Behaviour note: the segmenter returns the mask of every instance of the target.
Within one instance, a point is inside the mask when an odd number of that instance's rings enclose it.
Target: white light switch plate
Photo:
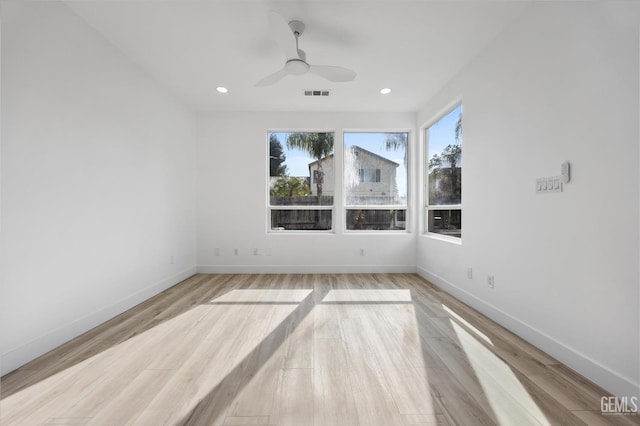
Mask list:
[[[540,194],[543,193],[547,193],[562,192],[563,187],[562,180],[561,176],[555,176],[551,177],[540,178],[536,179],[536,193]]]

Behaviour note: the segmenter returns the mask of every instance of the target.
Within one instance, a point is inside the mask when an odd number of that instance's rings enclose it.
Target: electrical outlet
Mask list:
[[[493,289],[494,287],[494,276],[492,275],[488,275],[487,278],[487,285],[491,288]]]
[[[469,279],[473,279],[473,272],[471,267],[468,267],[467,270],[467,278]]]
[[[236,255],[236,257],[239,253],[238,249],[236,249],[238,248],[234,249],[234,255]]]
[[[360,256],[364,256],[365,255],[365,251],[364,248],[361,248],[360,251]]]
[[[253,250],[253,254],[254,256],[258,256],[259,254],[259,250],[258,248],[254,248]]]

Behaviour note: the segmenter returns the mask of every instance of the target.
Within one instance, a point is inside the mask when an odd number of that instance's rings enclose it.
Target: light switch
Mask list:
[[[550,177],[536,178],[536,193],[540,194],[545,193],[551,193],[562,192],[562,176],[552,176]]]

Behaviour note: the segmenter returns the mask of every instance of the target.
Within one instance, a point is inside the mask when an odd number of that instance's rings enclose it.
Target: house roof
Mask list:
[[[394,166],[398,168],[399,164],[389,159],[374,153],[370,151],[356,145],[352,145],[349,150],[361,152],[376,158],[377,159],[390,163]],[[334,156],[333,154],[330,155],[323,158],[322,157],[322,162],[323,161]],[[318,162],[318,160],[316,160],[310,163],[309,162],[309,167]]]

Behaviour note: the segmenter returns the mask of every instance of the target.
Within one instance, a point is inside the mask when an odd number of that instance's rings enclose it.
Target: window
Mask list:
[[[408,133],[380,133],[344,132],[344,186],[346,213],[346,229],[355,231],[376,230],[406,230],[407,190],[407,155]]]
[[[304,132],[272,132],[268,134],[269,144],[269,177],[268,181],[269,211],[269,231],[328,231],[332,229],[333,198],[334,183],[333,162],[334,133]]]
[[[462,139],[462,106],[460,104],[425,130],[425,135],[427,158],[426,215],[426,231],[457,238],[461,238],[462,232]]]
[[[359,169],[359,171],[360,183],[364,183],[366,182],[371,183],[380,182],[380,179],[381,173],[380,169]]]

